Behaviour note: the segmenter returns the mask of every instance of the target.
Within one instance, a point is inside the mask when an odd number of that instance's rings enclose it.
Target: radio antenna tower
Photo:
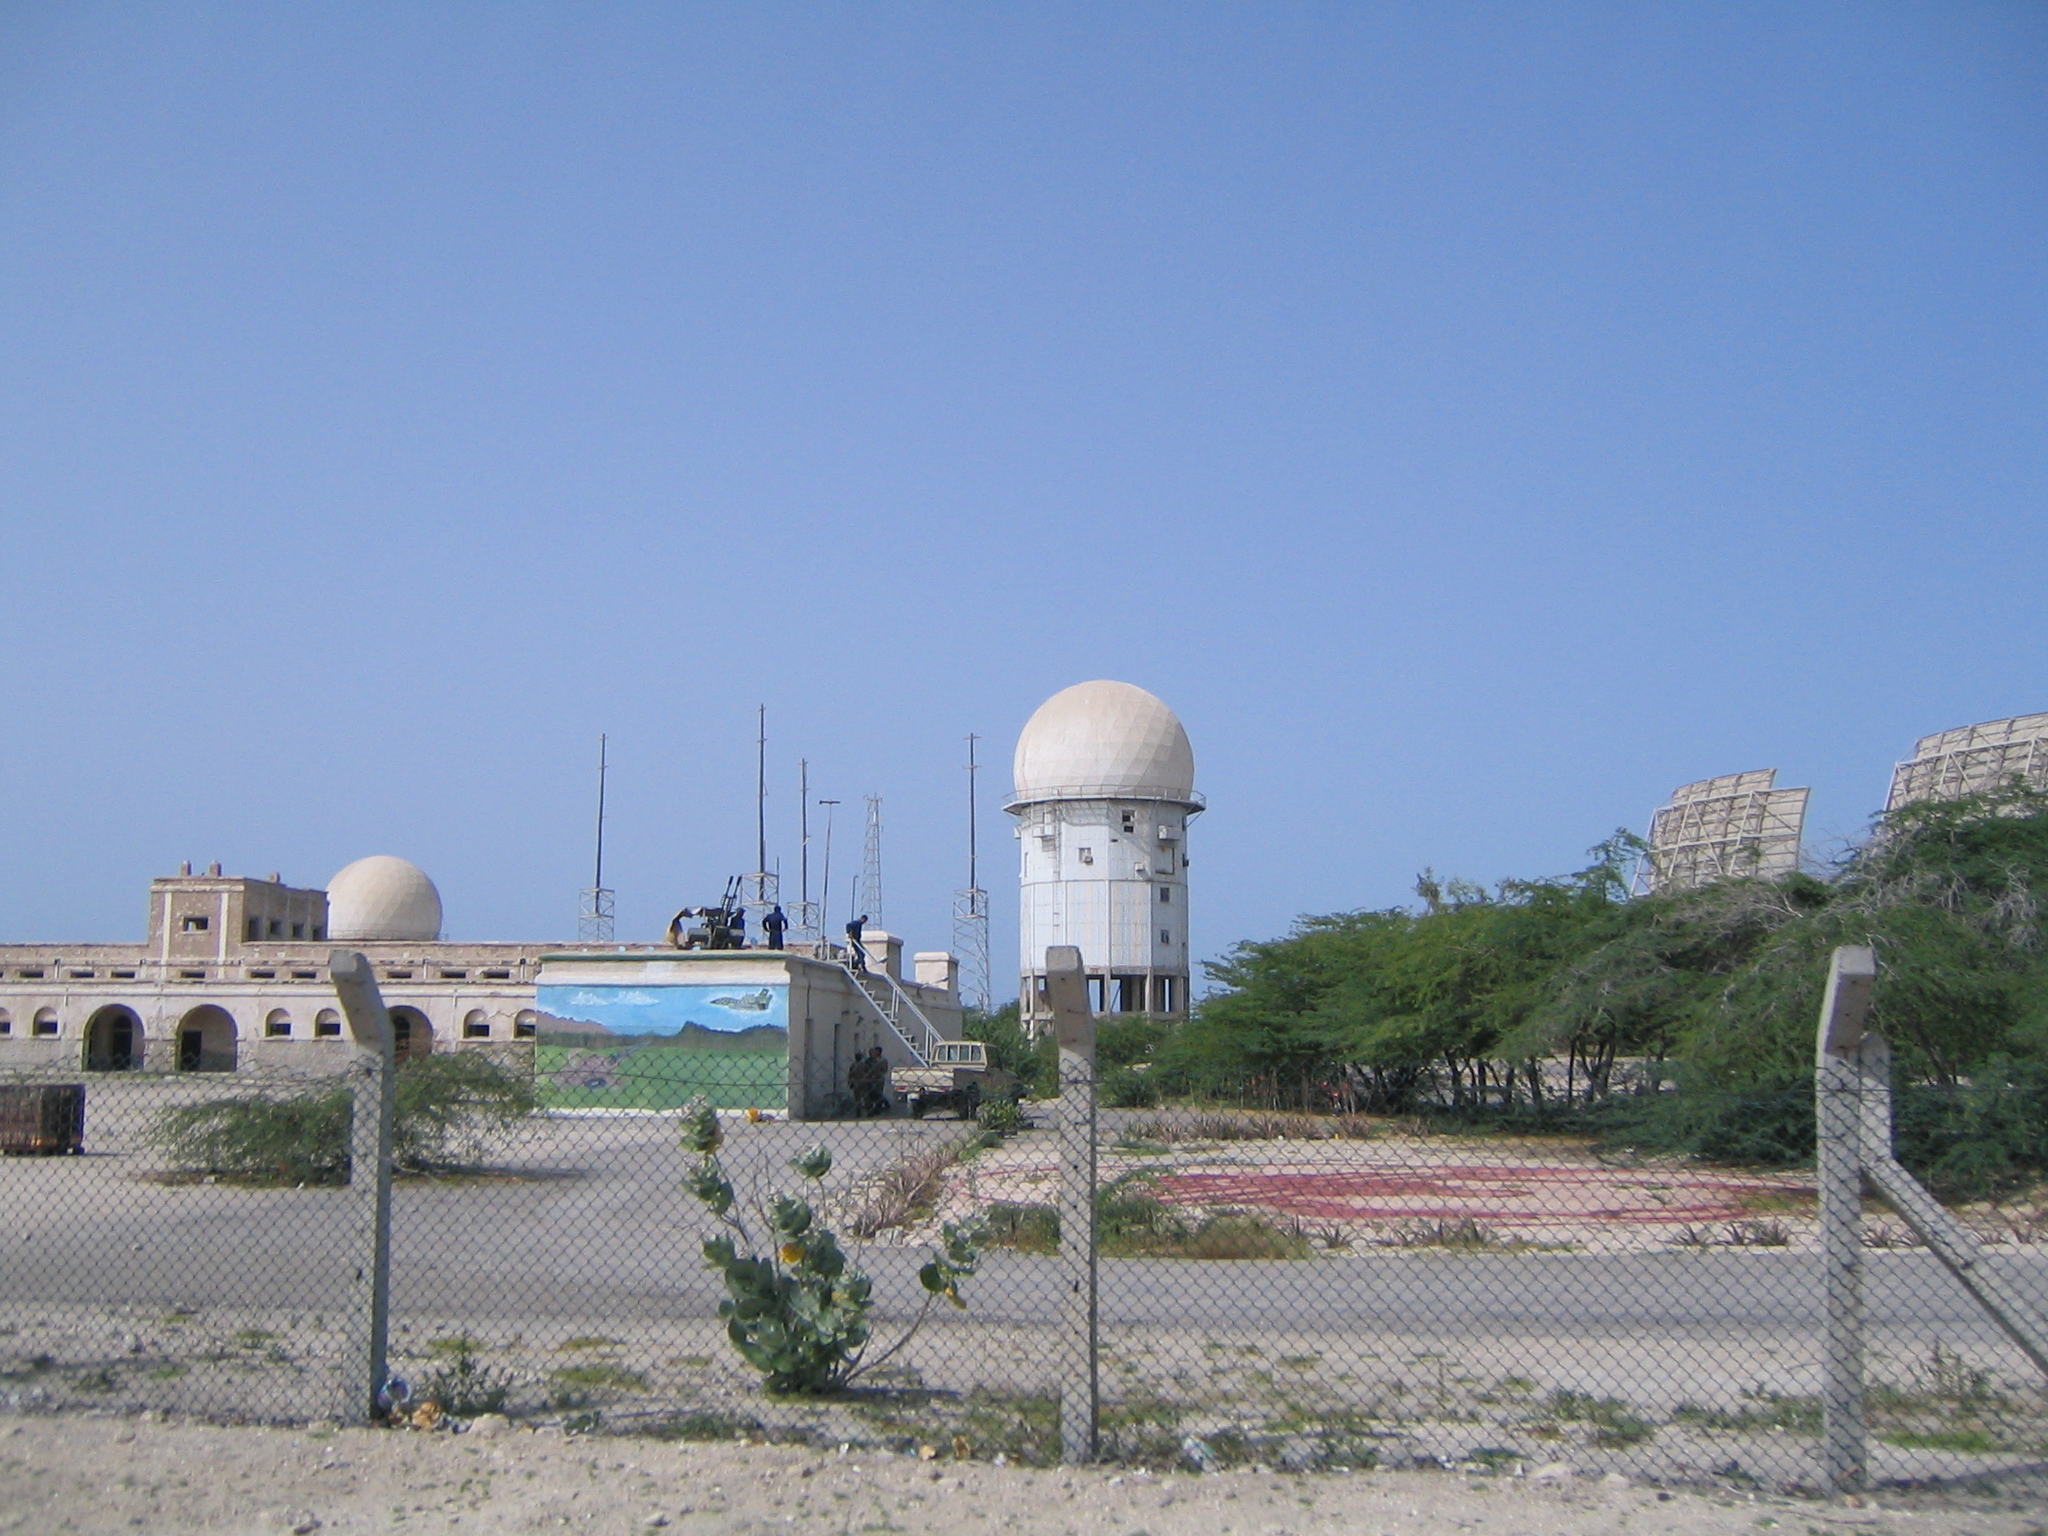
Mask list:
[[[859,902],[872,928],[886,930],[882,915],[881,842],[882,832],[881,795],[871,794],[865,797],[867,812],[863,864]]]
[[[977,792],[978,764],[976,758],[977,734],[966,736],[968,747],[968,842],[969,886],[954,892],[953,943],[961,964],[960,982],[962,1003],[985,1014],[990,1010],[989,894],[978,883]]]
[[[821,946],[817,953],[817,959],[832,959],[833,953],[829,937],[822,932],[822,922],[830,911],[830,861],[834,813],[834,808],[841,802],[835,799],[821,798],[818,803],[827,809],[827,818],[825,831],[822,885],[819,907],[821,929],[819,940]]]
[[[608,765],[608,737],[601,733],[597,805],[594,886],[582,892],[578,924],[578,939],[580,943],[611,944],[614,940],[615,892],[604,885],[603,848],[605,813],[605,794]]]
[[[823,938],[821,903],[812,902],[809,881],[809,855],[811,839],[808,818],[810,801],[808,791],[808,760],[803,758],[800,762],[800,894],[792,930],[797,940],[815,943]]]
[[[757,943],[764,931],[761,921],[769,911],[779,905],[779,874],[768,869],[765,824],[766,777],[765,770],[765,704],[757,707],[757,863],[754,871],[742,877],[742,905],[749,910],[750,928]]]

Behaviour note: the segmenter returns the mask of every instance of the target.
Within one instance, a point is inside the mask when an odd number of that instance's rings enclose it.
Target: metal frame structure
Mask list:
[[[1721,880],[1750,877],[1776,878],[1798,869],[1808,788],[1774,788],[1775,768],[1724,775],[1680,786],[1653,815],[1647,852],[1637,869],[1633,884],[1636,895],[1687,889]]]
[[[978,831],[976,735],[970,734],[966,739],[968,746],[968,843],[969,885],[954,892],[953,943],[961,965],[960,985],[963,1002],[985,1014],[991,1007],[991,971],[988,892],[978,885]]]
[[[2048,713],[2038,713],[1971,725],[1918,739],[1913,757],[1895,766],[1886,805],[1887,813],[1919,802],[1949,800],[1994,790],[2017,778],[2036,788],[2048,788]]]

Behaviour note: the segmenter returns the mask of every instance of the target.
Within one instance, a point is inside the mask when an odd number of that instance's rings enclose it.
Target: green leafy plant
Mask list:
[[[984,1232],[978,1222],[943,1224],[940,1246],[918,1274],[926,1299],[902,1336],[881,1353],[869,1357],[872,1281],[850,1265],[834,1233],[819,1221],[810,1202],[795,1193],[773,1192],[755,1211],[743,1211],[718,1155],[725,1135],[715,1110],[701,1100],[684,1112],[682,1141],[699,1159],[686,1178],[686,1187],[725,1228],[702,1244],[706,1262],[721,1273],[728,1294],[719,1307],[735,1352],[761,1373],[770,1392],[811,1395],[839,1390],[901,1350],[919,1330],[940,1298],[964,1308],[958,1284],[974,1273]],[[818,1186],[833,1166],[829,1149],[820,1146],[791,1160],[790,1166],[807,1185]]]

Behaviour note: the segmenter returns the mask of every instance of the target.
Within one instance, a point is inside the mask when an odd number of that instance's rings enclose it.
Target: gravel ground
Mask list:
[[[836,1454],[784,1446],[582,1438],[496,1426],[460,1435],[367,1430],[293,1431],[71,1416],[0,1416],[0,1531],[265,1533],[330,1531],[891,1532],[1117,1533],[1121,1536],[1394,1536],[1455,1530],[1515,1536],[1569,1536],[1598,1532],[1829,1536],[1838,1531],[1946,1536],[2043,1536],[2048,1510],[2035,1503],[1913,1493],[1833,1504],[1714,1489],[1664,1491],[1551,1466],[1523,1478],[1415,1472],[1300,1476],[1249,1471],[1204,1476],[1024,1469],[874,1453]]]

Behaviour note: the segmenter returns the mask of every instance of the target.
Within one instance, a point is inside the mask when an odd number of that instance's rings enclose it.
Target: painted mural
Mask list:
[[[721,1108],[782,1108],[787,1101],[788,984],[756,986],[640,983],[570,983],[540,986],[537,993],[536,1074],[543,1104],[561,1108],[674,1109],[700,1097]]]

